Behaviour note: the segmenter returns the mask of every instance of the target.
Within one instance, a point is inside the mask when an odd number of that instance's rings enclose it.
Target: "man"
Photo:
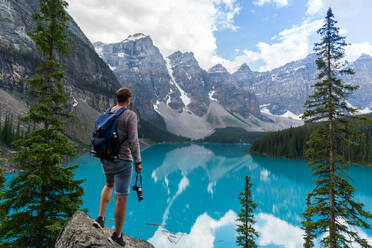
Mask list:
[[[106,208],[112,195],[114,184],[115,186],[115,208],[114,212],[115,220],[115,231],[109,239],[111,242],[115,242],[122,246],[125,246],[125,242],[122,234],[122,227],[125,219],[127,195],[129,194],[129,191],[132,174],[132,168],[133,156],[135,163],[135,169],[138,174],[142,171],[140,148],[138,139],[137,120],[137,115],[132,111],[128,109],[119,116],[117,120],[117,125],[119,140],[122,141],[126,141],[120,146],[119,160],[118,162],[114,162],[106,160],[102,160],[102,166],[105,177],[105,185],[101,193],[99,214],[93,225],[98,228],[104,228],[105,212]],[[126,88],[122,88],[116,91],[116,95],[117,105],[111,108],[111,112],[115,112],[123,107],[128,108],[130,104],[132,94],[130,90]]]

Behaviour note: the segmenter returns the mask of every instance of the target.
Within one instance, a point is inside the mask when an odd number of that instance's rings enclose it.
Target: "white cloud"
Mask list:
[[[288,0],[257,0],[252,3],[259,6],[261,6],[267,3],[275,3],[277,7],[283,7],[288,5]]]
[[[124,1],[98,0],[73,1],[69,0],[69,6],[68,11],[73,17],[91,41],[101,41],[107,43],[112,43],[121,41],[131,34],[138,33],[143,33],[151,36],[155,44],[159,48],[165,57],[178,50],[185,51],[193,51],[195,55],[202,67],[207,68],[221,61],[216,52],[217,49],[216,40],[213,33],[217,30],[228,29],[237,30],[238,27],[234,24],[234,17],[239,13],[240,9],[239,5],[236,0],[164,0],[148,1],[128,0]]]
[[[215,240],[219,238],[215,236],[217,231],[222,228],[230,227],[235,230],[237,215],[233,210],[229,210],[219,219],[214,219],[206,213],[199,216],[191,228],[190,233],[173,233],[160,226],[152,237],[148,241],[156,247],[169,248],[173,247],[186,248],[192,247],[205,248],[213,248]],[[273,215],[264,213],[260,213],[255,216],[256,221],[255,230],[260,234],[257,243],[260,246],[265,246],[272,245],[281,247],[292,248],[302,247],[303,243],[303,230],[298,226],[293,225]],[[371,242],[371,238],[366,233],[359,229],[356,230],[362,238],[364,238]],[[319,246],[318,241],[315,241],[317,247]],[[235,237],[231,237],[231,239],[235,239]]]
[[[351,62],[356,60],[357,59],[364,53],[369,55],[372,56],[372,44],[368,42],[363,42],[365,43],[355,43],[350,45],[346,47],[345,52],[346,50],[346,59]]]
[[[319,12],[323,7],[323,0],[309,0],[307,4],[307,9],[306,14],[311,15],[313,15]]]
[[[303,240],[302,238],[303,232],[300,227],[294,226],[270,214],[260,213],[257,217],[256,231],[260,232],[260,236],[258,241],[259,245],[264,246],[272,244],[279,245],[287,248],[291,248],[302,247]]]
[[[249,63],[247,64],[260,62],[264,64],[259,69],[259,71],[266,71],[283,65],[294,60],[302,59],[308,55],[312,50],[313,44],[311,43],[311,39],[322,24],[323,20],[319,19],[319,20],[310,21],[306,20],[300,25],[295,25],[288,29],[287,28],[272,38],[273,43],[269,44],[264,42],[260,42],[256,45],[258,50],[259,51],[244,50],[244,54],[235,58],[233,67],[245,62]]]
[[[347,0],[308,0],[307,5],[307,9],[306,14],[311,16],[316,15],[317,15],[325,16],[327,10],[330,6],[334,11],[334,13],[337,13],[337,16],[342,16],[343,18],[348,17],[359,14],[360,13],[360,9],[363,8],[364,4],[367,0],[351,0],[353,1]]]
[[[182,248],[196,247],[201,248],[212,248],[215,240],[215,233],[219,228],[230,225],[233,229],[234,227],[237,216],[235,212],[229,209],[223,217],[218,220],[213,219],[206,213],[205,213],[198,217],[193,225],[189,234],[185,234],[181,233],[173,234],[173,239],[177,243],[177,247]],[[165,248],[175,247],[175,244],[171,242],[172,239],[169,239],[168,231],[160,227],[149,241],[152,244],[156,247],[160,247]]]

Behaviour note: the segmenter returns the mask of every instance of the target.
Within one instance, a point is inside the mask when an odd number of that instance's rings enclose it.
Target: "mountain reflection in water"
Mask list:
[[[157,247],[161,248],[174,247],[196,247],[200,248],[221,247],[235,247],[235,221],[240,208],[238,195],[244,188],[244,175],[251,176],[253,200],[258,204],[256,215],[256,228],[260,235],[258,242],[261,247],[301,247],[302,241],[302,232],[300,228],[306,195],[313,187],[312,178],[306,162],[253,155],[246,153],[250,145],[209,145],[183,144],[171,145],[165,144],[150,147],[142,152],[143,160],[143,180],[145,200],[139,203],[136,194],[132,191],[128,198],[127,216],[124,226],[124,232],[135,237],[147,239]],[[97,216],[99,204],[99,194],[104,182],[99,161],[89,155],[83,155],[70,164],[80,164],[80,168],[76,172],[78,178],[86,178],[84,185],[85,190],[83,207],[89,208],[89,214],[93,217]],[[372,175],[372,168],[357,166],[352,166],[349,175],[357,181],[352,182],[357,191],[356,198],[365,204],[367,210],[372,211],[372,183],[370,179]],[[107,219],[113,221],[114,199],[107,208]],[[372,239],[372,231],[359,231]],[[107,226],[114,226],[111,221]]]

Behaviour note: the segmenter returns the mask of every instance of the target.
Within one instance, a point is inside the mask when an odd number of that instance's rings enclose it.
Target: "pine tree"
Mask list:
[[[2,168],[0,165],[0,203],[3,200],[5,183],[5,177],[4,177]],[[4,215],[5,217],[5,212],[3,208],[0,205],[0,227],[1,227],[3,220]],[[0,236],[0,247],[2,247],[4,243],[3,244],[2,236]]]
[[[61,58],[68,53],[68,39],[66,31],[68,16],[65,10],[67,2],[63,0],[39,0],[40,12],[32,15],[37,27],[30,34],[44,60],[38,67],[37,74],[29,81],[29,94],[32,98],[33,102],[26,117],[21,120],[36,127],[23,138],[15,142],[17,153],[14,160],[19,164],[21,171],[9,184],[9,189],[5,191],[4,201],[1,205],[7,212],[0,230],[0,235],[3,235],[5,240],[12,241],[11,247],[53,247],[57,237],[67,219],[71,217],[82,202],[81,197],[84,191],[80,185],[82,181],[73,179],[73,170],[78,166],[62,166],[63,159],[75,154],[74,149],[69,143],[68,139],[63,134],[63,125],[61,119],[71,117],[63,110],[67,100],[62,81],[66,72],[60,70],[62,65]]]
[[[363,247],[370,247],[365,239],[360,238],[357,232],[349,227],[353,226],[371,228],[366,219],[371,219],[372,215],[363,209],[364,205],[353,200],[354,189],[350,184],[345,174],[348,168],[348,163],[343,156],[346,145],[357,145],[361,137],[350,126],[350,118],[354,117],[357,110],[347,105],[347,98],[359,87],[343,83],[339,76],[343,74],[351,75],[355,73],[343,62],[344,54],[344,49],[347,45],[344,37],[339,35],[339,30],[331,9],[329,9],[323,26],[318,31],[321,37],[321,42],[315,44],[315,50],[318,56],[316,61],[317,67],[320,72],[318,76],[319,81],[314,86],[314,93],[305,104],[306,110],[303,117],[307,123],[324,121],[326,125],[319,125],[311,135],[307,145],[306,155],[313,160],[309,163],[312,169],[312,173],[316,178],[315,182],[316,186],[311,194],[305,215],[311,213],[314,217],[312,221],[305,221],[303,229],[322,237],[322,246],[331,248],[342,247],[350,247],[352,242],[357,242]]]
[[[314,233],[313,232],[312,219],[313,215],[311,205],[310,203],[311,199],[311,195],[309,192],[306,199],[306,204],[307,208],[305,213],[303,213],[303,215],[305,219],[302,223],[303,223],[302,229],[305,231],[304,238],[304,248],[310,248],[314,247],[314,243],[313,240],[315,237]]]
[[[245,178],[245,190],[239,194],[239,198],[241,205],[238,221],[237,227],[236,231],[237,231],[239,235],[237,238],[237,245],[244,248],[252,248],[257,247],[255,241],[258,235],[254,228],[255,221],[254,216],[254,211],[257,205],[252,201],[251,190],[252,184],[250,183],[250,179],[247,175]]]

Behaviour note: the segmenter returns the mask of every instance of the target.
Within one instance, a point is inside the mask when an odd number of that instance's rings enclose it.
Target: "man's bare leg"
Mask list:
[[[102,190],[101,192],[100,207],[99,212],[99,216],[103,218],[105,217],[105,211],[108,204],[112,195],[114,185],[108,185],[106,184]]]
[[[125,217],[126,212],[126,208],[127,196],[125,195],[115,195],[115,201],[116,199],[115,205],[115,209],[114,213],[115,217],[115,232],[120,236],[122,232],[122,229]]]

